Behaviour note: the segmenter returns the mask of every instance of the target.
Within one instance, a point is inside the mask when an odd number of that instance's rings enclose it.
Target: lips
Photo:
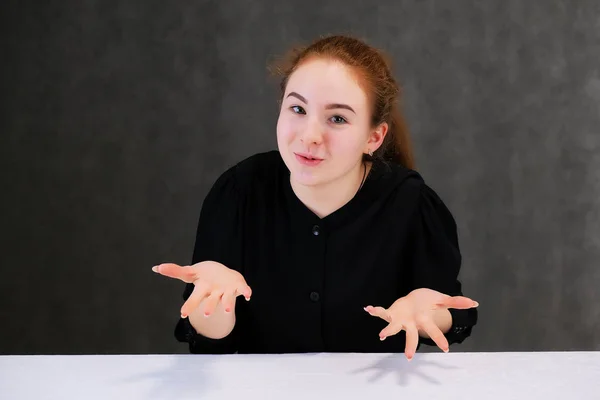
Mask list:
[[[311,166],[315,166],[319,164],[324,160],[316,157],[306,153],[294,153],[296,157],[296,158],[302,165]]]
[[[305,158],[309,160],[322,160],[321,158],[317,157],[314,156],[307,153],[294,153],[297,155],[301,157]]]

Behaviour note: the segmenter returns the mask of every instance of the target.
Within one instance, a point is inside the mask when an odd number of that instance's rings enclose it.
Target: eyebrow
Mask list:
[[[346,109],[356,114],[356,113],[353,109],[353,108],[348,105],[339,103],[332,103],[334,104],[329,104],[324,108],[329,109]],[[305,97],[295,92],[290,92],[287,97],[295,97],[306,104],[308,104],[308,102]]]

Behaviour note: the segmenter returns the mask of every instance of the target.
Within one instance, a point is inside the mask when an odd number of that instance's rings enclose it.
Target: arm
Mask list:
[[[238,191],[235,179],[235,166],[219,177],[204,200],[198,224],[192,262],[194,264],[205,261],[214,261],[243,274],[242,269],[242,252],[243,248],[242,231],[242,220],[243,200]],[[212,354],[233,353],[237,351],[236,309],[240,305],[233,299],[233,307],[230,313],[225,312],[220,302],[215,311],[208,317],[204,316],[202,304],[190,312],[186,318],[180,318],[175,329],[175,337],[182,342],[188,342],[190,353],[208,353]],[[185,288],[183,294],[183,299],[187,301],[194,289],[194,284],[188,283]]]
[[[411,233],[411,243],[409,248],[413,249],[410,262],[412,289],[427,288],[452,296],[462,296],[462,286],[458,278],[460,272],[462,261],[458,240],[457,228],[454,218],[448,209],[434,191],[422,183],[417,207],[414,215]],[[445,335],[449,344],[462,342],[471,334],[472,328],[477,322],[478,313],[476,308],[466,309],[443,309],[435,310],[434,319],[435,323]],[[421,342],[430,345],[435,345],[425,332],[420,331]]]

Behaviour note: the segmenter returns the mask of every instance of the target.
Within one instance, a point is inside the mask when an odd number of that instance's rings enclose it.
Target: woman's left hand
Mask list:
[[[412,290],[408,295],[397,300],[388,308],[368,306],[364,308],[370,315],[382,318],[389,323],[379,334],[381,340],[398,333],[402,330],[406,330],[406,341],[405,352],[407,359],[411,360],[417,349],[419,338],[419,330],[425,332],[445,353],[450,349],[447,339],[435,322],[435,314],[441,310],[450,308],[461,309],[466,309],[477,307],[478,303],[466,297],[460,296],[451,296],[426,288]]]

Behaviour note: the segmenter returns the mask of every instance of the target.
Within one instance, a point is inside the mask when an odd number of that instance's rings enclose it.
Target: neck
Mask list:
[[[297,184],[292,178],[291,183],[293,190],[302,203],[320,218],[323,218],[339,209],[350,201],[358,192],[367,176],[371,166],[369,162],[366,164],[361,162],[346,175],[328,183],[316,186],[308,186]]]

